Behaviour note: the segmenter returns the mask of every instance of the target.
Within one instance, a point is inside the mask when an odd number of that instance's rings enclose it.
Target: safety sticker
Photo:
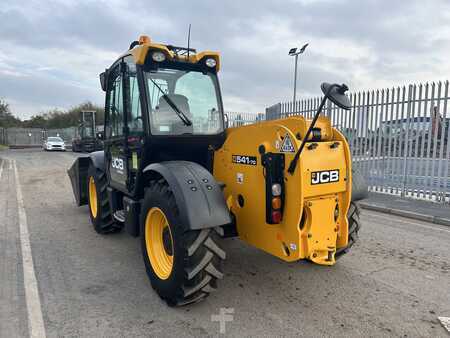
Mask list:
[[[237,173],[236,178],[237,183],[239,184],[243,184],[244,182],[244,174],[242,173]]]
[[[286,134],[284,138],[280,148],[280,152],[289,153],[294,153],[295,151],[295,149],[291,139],[289,136],[289,134]]]

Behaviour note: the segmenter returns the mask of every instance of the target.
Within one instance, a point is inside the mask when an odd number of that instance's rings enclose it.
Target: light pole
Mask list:
[[[294,80],[294,88],[293,101],[295,105],[296,98],[296,94],[297,76],[298,60],[298,56],[304,52],[309,43],[307,43],[300,48],[301,49],[295,48],[291,48],[289,51],[288,55],[291,56],[295,56],[295,61]]]

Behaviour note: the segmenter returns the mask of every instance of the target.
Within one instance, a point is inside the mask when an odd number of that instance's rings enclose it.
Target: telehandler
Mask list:
[[[77,159],[68,171],[78,206],[87,204],[94,229],[101,234],[115,233],[124,228],[129,234],[140,238],[144,262],[152,287],[172,307],[200,301],[216,290],[218,280],[223,278],[222,263],[227,255],[220,245],[221,238],[237,236],[246,242],[287,262],[307,259],[320,265],[332,265],[355,244],[360,226],[359,209],[352,199],[352,165],[349,147],[345,137],[331,125],[330,119],[319,115],[327,99],[345,110],[350,108],[345,85],[321,84],[325,97],[313,121],[297,116],[233,128],[226,128],[218,74],[220,67],[219,53],[210,51],[197,52],[193,49],[154,43],[146,36],[142,36],[100,76],[101,87],[106,93],[105,108],[104,149]]]

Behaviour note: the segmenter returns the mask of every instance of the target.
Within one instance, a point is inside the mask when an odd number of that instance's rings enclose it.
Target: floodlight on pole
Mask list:
[[[295,105],[296,97],[296,92],[297,78],[298,60],[298,56],[304,52],[309,44],[310,43],[307,43],[300,48],[301,49],[295,48],[291,48],[289,51],[288,55],[291,56],[295,56],[295,60],[294,79],[294,88],[293,101]]]

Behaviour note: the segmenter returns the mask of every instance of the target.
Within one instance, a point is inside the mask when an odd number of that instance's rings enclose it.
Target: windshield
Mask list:
[[[221,107],[218,96],[217,78],[214,74],[204,73],[196,71],[192,71],[158,68],[160,69],[145,72],[147,82],[151,128],[152,134],[159,135],[204,134],[215,134],[220,133],[223,129],[223,125]]]
[[[57,137],[50,137],[49,136],[48,141],[53,142],[63,142],[63,140],[61,138]]]

